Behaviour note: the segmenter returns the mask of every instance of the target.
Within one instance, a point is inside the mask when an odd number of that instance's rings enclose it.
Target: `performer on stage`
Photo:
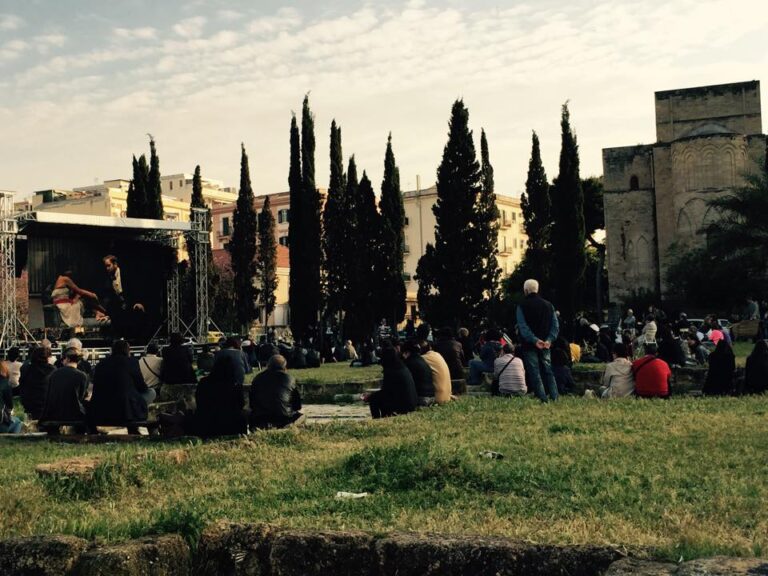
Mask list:
[[[107,297],[108,306],[118,308],[123,310],[127,307],[123,293],[122,279],[117,257],[113,255],[108,255],[103,258],[103,262],[110,281],[111,294]]]
[[[88,301],[90,306],[96,310],[96,318],[100,321],[108,320],[105,309],[99,304],[98,296],[94,292],[80,288],[72,279],[72,269],[68,262],[63,262],[51,294],[52,301],[59,311],[63,322],[70,328],[82,326],[83,322],[84,299]]]

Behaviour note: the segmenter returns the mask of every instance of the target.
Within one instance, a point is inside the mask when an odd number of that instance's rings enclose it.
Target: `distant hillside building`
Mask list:
[[[603,149],[603,156],[607,262],[611,302],[624,302],[636,292],[643,290],[659,293],[663,298],[668,297],[664,278],[676,251],[701,246],[707,239],[699,232],[719,216],[707,204],[711,198],[726,195],[743,183],[743,175],[764,161],[766,142],[762,131],[759,81],[747,82],[656,92],[655,101],[657,142],[653,144]]]

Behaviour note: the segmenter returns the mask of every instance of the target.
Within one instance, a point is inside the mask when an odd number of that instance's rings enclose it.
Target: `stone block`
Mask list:
[[[713,557],[690,561],[682,564],[676,573],[676,576],[768,576],[768,559],[750,558]]]
[[[0,574],[7,576],[56,576],[69,573],[88,546],[85,540],[71,536],[33,536],[35,537],[16,538],[0,541]]]
[[[284,531],[274,538],[270,555],[273,576],[318,576],[332,574],[336,576],[367,576],[375,574],[374,540],[371,535],[355,532],[332,532]]]
[[[612,564],[604,576],[671,576],[676,574],[677,565],[672,563],[661,563],[650,561],[631,558],[625,558]]]
[[[580,576],[590,576],[602,573],[619,557],[619,553],[606,548],[541,546],[498,538],[459,537],[401,534],[381,539],[376,544],[380,576],[425,576],[429,575],[458,576],[469,574],[476,576],[553,576],[557,575]]]
[[[94,547],[83,554],[72,573],[76,576],[187,576],[190,568],[190,550],[180,535],[169,535],[144,538],[111,545]]]
[[[233,523],[226,521],[220,521],[206,528],[201,536],[195,557],[193,573],[199,576],[215,576],[221,574],[232,576],[267,576],[271,574],[269,559],[271,540],[276,532],[274,528],[266,525]]]

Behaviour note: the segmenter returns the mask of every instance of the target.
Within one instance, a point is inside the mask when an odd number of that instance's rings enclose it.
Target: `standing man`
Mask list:
[[[553,341],[557,338],[559,331],[559,324],[555,310],[552,304],[539,296],[539,282],[534,279],[527,279],[524,284],[525,299],[517,308],[516,316],[518,329],[522,343],[522,357],[529,384],[537,398],[543,402],[547,402],[547,393],[553,401],[558,399],[557,384],[552,370],[550,349]]]

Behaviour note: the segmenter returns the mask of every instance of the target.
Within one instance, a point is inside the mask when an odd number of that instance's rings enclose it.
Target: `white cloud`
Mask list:
[[[25,25],[25,21],[20,17],[12,14],[0,14],[0,30],[10,31],[18,29]]]
[[[224,9],[217,11],[217,19],[227,22],[231,22],[239,20],[243,17],[242,13],[238,11],[229,9]]]
[[[300,25],[302,21],[300,13],[295,8],[282,8],[273,16],[265,16],[252,21],[248,26],[248,32],[258,36],[267,36],[277,34],[281,32],[294,29]]]
[[[204,27],[207,21],[206,17],[199,16],[198,16],[185,19],[173,26],[174,32],[178,35],[185,38],[197,38],[201,36]]]
[[[150,27],[141,27],[137,28],[115,28],[113,31],[118,38],[129,40],[147,40],[156,38],[157,34],[157,29]]]

